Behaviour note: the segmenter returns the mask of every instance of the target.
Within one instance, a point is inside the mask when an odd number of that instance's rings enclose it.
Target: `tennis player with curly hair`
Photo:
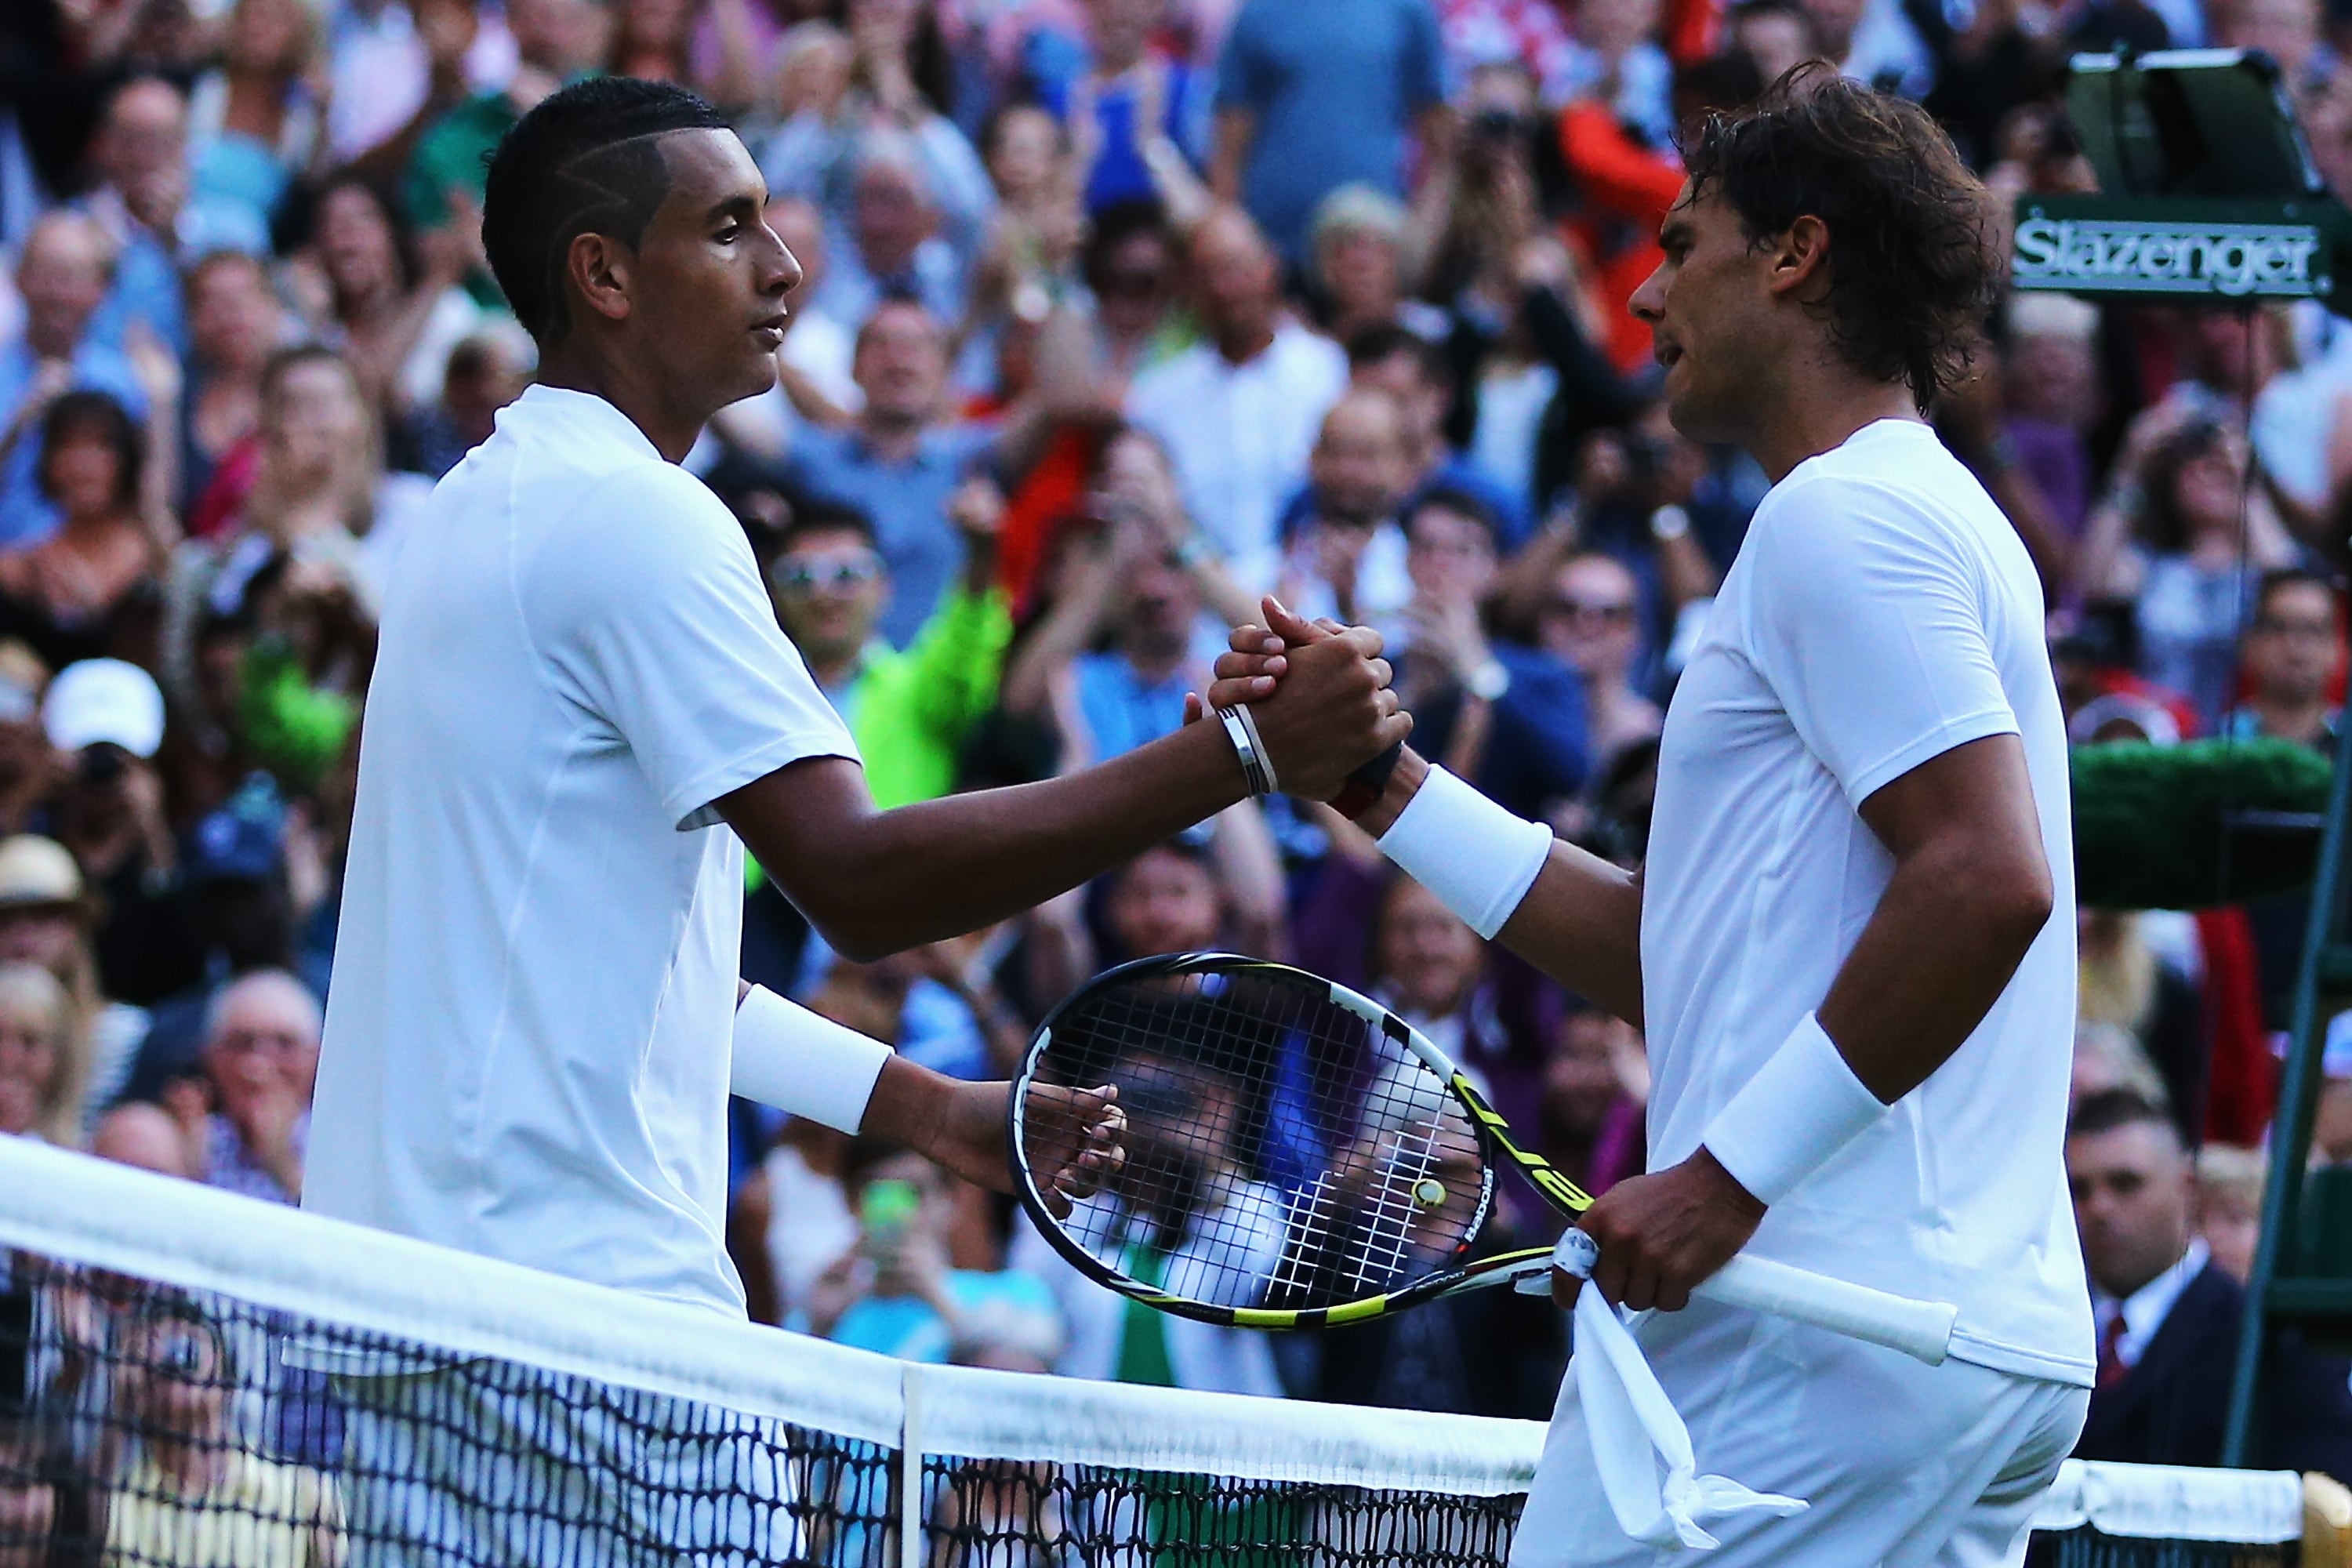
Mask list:
[[[1510,815],[1409,752],[1362,826],[1457,912],[1582,994],[1644,1026],[1654,1076],[1648,1173],[1612,1187],[1580,1221],[1600,1248],[1591,1282],[1624,1308],[1661,1310],[1635,1331],[1668,1394],[1689,1417],[1700,1467],[1811,1502],[1801,1515],[1727,1519],[1714,1563],[1833,1568],[1984,1568],[2022,1562],[2032,1506],[2078,1436],[2094,1375],[2092,1321],[2062,1163],[2075,984],[2067,757],[2035,568],[2005,516],[1924,420],[1932,398],[1960,377],[1995,288],[1990,198],[1917,106],[1802,67],[1748,110],[1710,119],[1685,150],[1686,186],[1662,227],[1664,259],[1631,304],[1653,330],[1673,423],[1691,438],[1744,446],[1773,477],[1665,719],[1647,865],[1626,873]],[[1741,1251],[1959,1309],[1952,1358],[1937,1368],[1811,1327],[1693,1299],[1691,1289]],[[1602,1492],[1572,1378],[1564,1388],[1512,1554],[1517,1568],[1630,1568],[1659,1558],[1620,1534]],[[1237,634],[1212,700],[1245,698],[1317,634],[1293,622]]]

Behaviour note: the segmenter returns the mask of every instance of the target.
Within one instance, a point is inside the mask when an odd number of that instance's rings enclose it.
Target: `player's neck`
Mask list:
[[[576,336],[543,351],[536,380],[541,384],[597,396],[610,404],[634,423],[668,463],[681,463],[715,409],[705,406],[700,395],[683,400],[650,376],[598,353],[593,345],[583,343]]]
[[[1916,422],[1921,416],[1907,385],[1869,380],[1841,363],[1803,365],[1769,396],[1759,396],[1753,402],[1754,423],[1741,442],[1776,484],[1805,459],[1833,449],[1866,426],[1887,418]]]

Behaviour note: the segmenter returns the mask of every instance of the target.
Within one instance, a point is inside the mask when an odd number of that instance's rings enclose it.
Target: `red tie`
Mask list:
[[[2121,1342],[2126,1330],[2124,1316],[2119,1307],[2108,1319],[2100,1335],[2095,1376],[2096,1388],[2104,1391],[2122,1380],[2129,1369],[2121,1355]]]

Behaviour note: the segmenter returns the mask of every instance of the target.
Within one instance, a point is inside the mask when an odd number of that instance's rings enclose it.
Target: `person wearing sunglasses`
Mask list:
[[[1606,777],[1619,756],[1636,743],[1657,737],[1663,723],[1663,710],[1634,686],[1634,669],[1642,650],[1639,586],[1631,570],[1611,554],[1589,551],[1570,556],[1555,574],[1554,589],[1539,607],[1536,632],[1541,647],[1579,675],[1584,691],[1592,778]]]
[[[956,489],[947,509],[965,552],[961,572],[905,649],[893,648],[878,631],[894,584],[872,524],[861,511],[846,505],[809,503],[797,510],[768,576],[778,618],[820,688],[846,722],[865,761],[868,786],[882,809],[947,795],[954,785],[958,756],[967,735],[994,703],[1013,626],[1008,598],[994,578],[1006,498],[986,474],[974,472]]]

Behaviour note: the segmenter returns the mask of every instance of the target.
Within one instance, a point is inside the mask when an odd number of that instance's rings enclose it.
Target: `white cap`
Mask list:
[[[50,684],[43,704],[43,723],[52,744],[69,752],[99,742],[110,742],[142,758],[152,758],[160,745],[165,723],[163,698],[153,679],[141,668],[117,658],[94,658],[71,664],[59,672]]]

